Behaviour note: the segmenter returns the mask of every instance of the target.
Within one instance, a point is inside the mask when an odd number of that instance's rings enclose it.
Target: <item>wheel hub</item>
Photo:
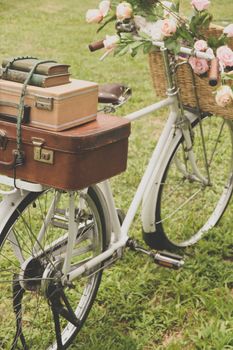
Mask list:
[[[26,260],[22,266],[21,271],[19,275],[19,280],[21,287],[25,290],[33,291],[37,291],[40,287],[41,283],[41,279],[44,271],[44,267],[42,261],[38,258],[31,258],[27,260]]]
[[[24,290],[33,291],[37,291],[40,289],[46,295],[49,287],[53,282],[57,283],[60,279],[62,275],[61,269],[63,264],[63,259],[56,260],[53,262],[48,262],[38,257],[36,258],[31,258],[24,262],[21,267],[21,271],[19,275],[19,281],[21,286]]]
[[[48,295],[48,291],[51,286],[51,285],[55,284],[60,283],[62,275],[62,268],[64,260],[62,259],[58,259],[48,264],[44,270],[41,281],[41,289],[43,294],[47,296]]]

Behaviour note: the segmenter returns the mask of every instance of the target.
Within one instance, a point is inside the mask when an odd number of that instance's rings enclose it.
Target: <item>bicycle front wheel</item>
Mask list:
[[[230,199],[233,187],[232,179],[233,173],[233,127],[231,121],[227,121],[219,117],[211,116],[206,116],[200,121],[197,117],[190,125],[191,128],[192,146],[198,169],[202,175],[208,180],[208,184],[204,184],[194,176],[183,137],[181,135],[176,145],[175,149],[172,150],[167,162],[164,166],[164,170],[158,191],[155,215],[156,232],[149,234],[145,234],[145,237],[151,247],[159,249],[170,249],[189,246],[195,243],[210,229],[218,222],[225,210]],[[203,151],[203,139],[206,148],[206,152]]]
[[[1,242],[0,251],[0,270],[1,274],[0,281],[0,349],[48,349],[52,350],[59,349],[66,349],[80,330],[90,310],[94,300],[100,283],[101,275],[100,266],[95,270],[76,280],[65,285],[61,283],[62,267],[67,251],[69,211],[69,193],[51,189],[40,194],[31,193],[22,201],[8,221],[0,235]],[[89,188],[88,192],[83,194],[75,193],[75,220],[77,231],[71,263],[71,270],[81,265],[103,251],[106,247],[106,240],[107,218],[103,208],[104,202],[100,192],[96,186]]]

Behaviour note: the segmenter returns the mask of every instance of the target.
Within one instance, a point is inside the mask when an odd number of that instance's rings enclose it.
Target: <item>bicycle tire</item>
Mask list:
[[[143,236],[146,243],[153,249],[168,250],[174,250],[192,245],[198,242],[206,232],[216,225],[222,216],[230,200],[233,188],[233,165],[232,161],[233,157],[233,125],[231,121],[227,121],[219,117],[207,115],[202,118],[201,124],[203,129],[209,165],[209,169],[212,185],[204,187],[196,181],[189,180],[177,167],[177,158],[184,150],[184,140],[181,133],[174,148],[171,150],[166,162],[163,166],[161,180],[158,186],[157,200],[155,205],[154,220],[156,229],[152,232],[143,231]],[[199,168],[204,172],[204,160],[200,158],[201,151],[200,126],[200,121],[197,116],[191,125],[194,140],[193,147],[197,162]],[[187,159],[182,161],[185,165],[185,169],[189,172]]]
[[[4,311],[4,316],[0,316],[1,328],[5,332],[0,332],[0,348],[5,349],[15,349],[21,346],[24,349],[67,349],[77,335],[84,323],[94,302],[101,281],[102,269],[90,276],[80,278],[65,287],[61,287],[58,280],[58,272],[60,273],[59,259],[64,259],[64,248],[67,241],[64,233],[67,229],[66,223],[68,194],[64,192],[59,193],[60,198],[59,204],[53,201],[58,192],[52,189],[41,193],[29,193],[16,209],[5,225],[0,236],[0,263],[1,269],[0,288],[1,292],[0,303],[0,309]],[[76,211],[76,218],[79,222],[76,239],[75,248],[77,250],[73,265],[80,266],[83,262],[100,253],[106,249],[108,222],[104,208],[105,202],[98,187],[94,186],[89,188],[82,200],[82,210]],[[45,216],[48,212],[48,207],[52,208],[52,215],[46,225],[46,234],[35,251],[35,242],[39,242],[38,233],[45,221]],[[61,332],[60,338],[62,345],[58,345],[59,339],[55,330],[54,323],[55,318],[52,310],[57,310],[59,317],[59,325]],[[69,323],[67,313],[72,316],[71,312],[66,305],[70,306],[76,317],[74,326],[74,318]],[[16,320],[23,325],[21,332],[16,336]],[[16,254],[19,248],[17,260],[12,251],[12,245]],[[19,312],[13,311],[20,304]],[[12,287],[18,291],[12,293]],[[24,295],[18,300],[20,294]],[[68,305],[64,301],[68,299]],[[22,345],[25,340],[26,345]],[[23,334],[22,338],[19,334]]]

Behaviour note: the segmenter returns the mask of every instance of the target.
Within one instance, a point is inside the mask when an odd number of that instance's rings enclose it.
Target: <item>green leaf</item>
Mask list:
[[[148,54],[151,50],[153,45],[152,44],[151,42],[146,42],[145,44],[144,42],[143,48],[143,52],[144,54]]]
[[[122,56],[126,54],[126,52],[127,54],[129,50],[129,46],[122,45],[118,45],[114,50],[114,56]]]
[[[174,54],[178,54],[180,50],[180,46],[179,42],[175,41],[170,38],[166,40],[165,41],[165,46],[166,46],[168,50],[172,51]]]
[[[207,11],[206,10],[199,12],[195,12],[195,15],[191,18],[189,27],[193,34],[196,34],[197,37],[199,33],[198,32],[202,29],[208,28],[209,25],[212,20],[212,15]]]
[[[201,21],[200,26],[203,28],[208,28],[213,18],[211,14],[206,11],[203,11],[203,13],[201,17]]]
[[[134,41],[134,38],[132,34],[130,33],[121,33],[120,37],[121,35],[121,41],[127,41],[131,42]]]
[[[130,50],[130,53],[131,57],[135,57],[136,56],[138,52],[137,48],[133,48],[135,49]]]
[[[111,22],[116,20],[116,15],[114,15],[112,16],[103,23],[102,24],[98,29],[97,32],[98,33],[108,24]]]
[[[174,4],[173,5],[174,11],[178,13],[179,13],[180,9],[180,0],[175,0]]]
[[[217,37],[212,36],[208,38],[207,43],[208,41],[208,46],[212,48],[212,49],[216,49],[221,46],[225,45],[227,41],[227,38],[225,36],[221,35],[221,36],[217,38]]]
[[[185,26],[182,26],[177,29],[177,35],[189,43],[192,44],[194,43],[194,38],[192,34]]]
[[[139,34],[141,38],[147,40],[147,41],[152,39],[150,37],[148,34],[141,32]]]
[[[135,48],[139,47],[143,45],[143,42],[134,42],[136,43],[132,43],[130,46],[131,48]]]
[[[233,74],[222,74],[221,76],[223,80],[227,81],[232,80],[233,80]]]

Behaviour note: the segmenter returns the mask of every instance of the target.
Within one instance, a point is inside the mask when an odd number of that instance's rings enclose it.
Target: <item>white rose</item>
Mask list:
[[[131,4],[130,4],[126,2],[123,2],[119,4],[116,9],[116,13],[117,19],[122,20],[132,17],[133,11]]]
[[[110,9],[110,4],[111,4],[109,0],[104,0],[100,2],[99,7],[99,8],[102,13],[103,17],[105,17],[108,13]]]
[[[116,47],[117,44],[119,43],[120,39],[118,35],[114,35],[112,36],[106,35],[106,39],[103,42],[105,49],[110,50],[111,50]]]
[[[89,23],[98,23],[102,21],[103,17],[102,12],[98,9],[91,9],[86,12],[86,22]]]
[[[134,17],[134,21],[136,26],[139,30],[145,28],[145,27],[147,24],[148,23],[144,17],[137,15],[135,16]]]
[[[159,41],[163,40],[164,36],[162,32],[163,20],[158,20],[157,22],[153,23],[148,23],[148,27],[146,29],[147,32],[145,33],[147,34],[155,41]]]
[[[217,91],[215,98],[217,105],[221,107],[226,107],[231,104],[232,104],[233,100],[233,93],[231,88],[229,87],[231,86],[223,85]]]

